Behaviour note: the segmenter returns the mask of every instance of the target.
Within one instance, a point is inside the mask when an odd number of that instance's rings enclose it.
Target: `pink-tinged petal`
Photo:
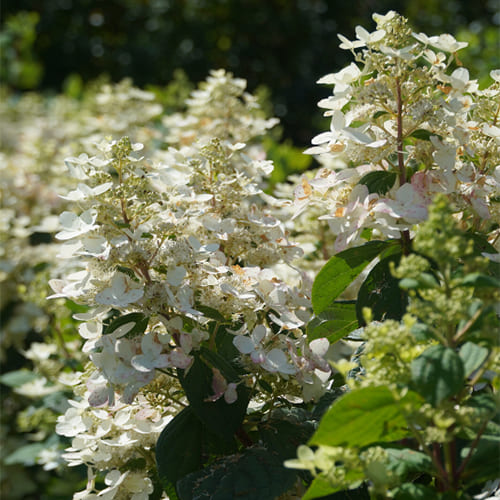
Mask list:
[[[233,344],[238,350],[240,352],[243,354],[248,354],[254,351],[255,347],[256,347],[254,341],[248,337],[241,335],[233,338]]]
[[[224,398],[227,404],[231,404],[237,401],[238,397],[237,390],[237,384],[235,383],[229,383],[227,389],[224,394]]]
[[[263,352],[254,350],[250,356],[253,362],[257,364],[261,364],[265,361],[265,357],[263,353]]]
[[[93,407],[98,407],[106,405],[112,400],[114,395],[112,388],[108,387],[107,385],[103,385],[96,388],[91,392],[88,398],[89,405]]]
[[[186,369],[192,364],[193,358],[186,355],[181,349],[175,348],[169,355],[171,364],[175,367],[182,369]]]
[[[215,402],[223,396],[228,386],[227,381],[221,373],[217,368],[212,368],[213,375],[211,387],[214,394],[205,399],[205,401]]]

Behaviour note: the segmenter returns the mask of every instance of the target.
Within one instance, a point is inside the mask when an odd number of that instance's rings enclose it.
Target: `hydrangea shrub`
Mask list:
[[[358,26],[354,42],[340,35],[341,47],[353,53],[354,63],[318,81],[333,86],[333,94],[319,103],[331,121],[330,130],[317,135],[307,153],[315,156],[322,167],[268,190],[273,167],[262,144],[277,120],[266,117],[242,80],[222,70],[214,71],[191,94],[179,112],[164,116],[154,94],[133,88],[129,82],[102,86],[75,114],[74,101],[56,100],[54,116],[67,122],[65,128],[45,127],[40,106],[40,126],[27,125],[22,135],[8,134],[6,178],[11,189],[3,224],[14,237],[5,240],[18,259],[12,267],[4,254],[3,284],[19,291],[16,269],[29,267],[30,254],[47,264],[34,282],[32,273],[24,278],[33,296],[51,273],[49,302],[37,299],[45,326],[52,324],[56,343],[33,344],[25,354],[47,378],[28,380],[24,371],[1,381],[30,397],[55,391],[71,398],[46,417],[46,438],[51,429],[71,444],[61,453],[61,442],[46,441],[37,451],[37,461],[48,469],[67,466],[87,469],[87,480],[74,488],[73,499],[215,499],[370,498],[483,498],[496,488],[498,465],[498,213],[500,158],[500,70],[491,71],[492,85],[482,90],[462,66],[457,54],[465,45],[449,35],[429,36],[412,32],[406,20],[393,12],[373,16],[378,28],[372,33]],[[23,187],[23,174],[55,184],[41,193],[48,201],[40,211],[30,210],[38,195]],[[5,348],[17,342],[20,349],[30,326],[15,330],[22,313],[9,319]],[[33,232],[55,234],[55,240],[26,255],[20,251]]]

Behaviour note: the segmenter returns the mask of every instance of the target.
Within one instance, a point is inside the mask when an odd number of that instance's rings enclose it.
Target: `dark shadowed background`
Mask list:
[[[324,74],[338,70],[350,60],[351,54],[338,48],[337,32],[354,39],[354,27],[359,24],[372,31],[375,26],[371,18],[372,12],[385,13],[392,8],[408,17],[414,29],[432,35],[448,32],[471,43],[465,61],[475,77],[487,75],[487,70],[499,65],[499,48],[500,0],[170,0],[2,0],[1,7],[3,29],[0,43],[2,63],[0,76],[15,89],[31,89],[60,91],[70,75],[79,75],[85,82],[106,73],[113,82],[129,76],[137,86],[168,84],[176,68],[182,68],[192,82],[203,80],[211,68],[224,68],[247,80],[251,91],[263,84],[270,90],[275,115],[281,118],[285,137],[300,145],[307,145],[318,127],[320,113],[315,107],[317,101],[330,91],[315,85],[316,80]],[[21,11],[37,13],[18,16]],[[30,22],[34,28],[31,38],[29,32]],[[24,67],[14,64],[24,59]]]

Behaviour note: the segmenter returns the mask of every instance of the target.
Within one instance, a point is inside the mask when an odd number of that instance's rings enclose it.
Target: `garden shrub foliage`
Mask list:
[[[352,52],[355,62],[318,82],[334,86],[332,95],[319,103],[331,120],[330,130],[315,137],[307,153],[316,155],[322,167],[269,192],[265,189],[274,164],[266,158],[261,139],[277,122],[266,118],[243,81],[222,70],[214,71],[190,96],[183,111],[163,118],[153,96],[124,83],[103,88],[68,136],[61,138],[67,170],[74,182],[54,171],[64,192],[54,212],[61,211],[55,247],[58,261],[51,264],[51,321],[77,322],[79,335],[65,349],[80,349],[77,372],[69,374],[70,362],[51,372],[53,384],[73,389],[69,408],[57,418],[56,433],[72,441],[61,457],[71,466],[86,465],[89,481],[73,498],[269,499],[280,498],[482,498],[497,487],[498,464],[498,268],[500,145],[500,70],[491,71],[492,85],[481,90],[456,55],[465,45],[447,34],[433,37],[412,32],[405,19],[393,12],[373,16],[378,28],[371,33],[358,26],[354,42],[340,35],[341,47]]]

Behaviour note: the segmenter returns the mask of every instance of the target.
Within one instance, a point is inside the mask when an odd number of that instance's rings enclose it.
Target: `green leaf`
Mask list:
[[[379,118],[381,116],[387,115],[388,113],[389,112],[382,110],[380,110],[375,113],[374,112],[373,119],[375,120]]]
[[[274,500],[293,486],[296,478],[296,472],[283,467],[281,460],[275,455],[262,448],[246,448],[243,453],[229,456],[216,461],[202,470],[191,474],[180,480],[178,484],[179,496],[181,500],[227,500],[231,499],[246,500]]]
[[[434,334],[429,326],[423,323],[415,323],[410,330],[412,334],[418,341],[422,342],[427,341],[434,338]]]
[[[390,390],[384,386],[379,387],[366,387],[352,391],[337,399],[323,417],[316,432],[310,440],[310,444],[317,445],[361,447],[376,442],[389,442],[404,438],[408,435],[405,418],[400,410],[400,406],[405,403],[420,404],[421,400],[418,395],[410,391],[400,402],[396,401]]]
[[[319,400],[315,406],[312,412],[312,418],[315,420],[320,420],[325,413],[333,403],[336,400],[340,397],[345,394],[345,389],[338,387],[332,387],[327,390]]]
[[[393,241],[371,241],[359,247],[351,248],[343,251],[332,257],[323,267],[319,272],[313,284],[311,297],[314,313],[318,315],[332,305],[337,298],[349,285],[365,268],[368,264],[384,250],[395,244]]]
[[[334,487],[326,477],[320,475],[315,478],[302,498],[302,500],[310,500],[319,498],[324,497],[331,494],[337,492],[343,488],[339,486]]]
[[[5,465],[22,464],[25,466],[31,466],[36,464],[36,457],[41,451],[47,447],[47,445],[43,443],[35,443],[22,446],[11,453],[7,456],[4,460]]]
[[[258,429],[260,438],[265,445],[267,449],[276,454],[282,462],[288,459],[296,458],[296,450],[299,445],[308,441],[315,429],[315,423],[307,413],[299,408],[284,409],[284,408],[273,411],[268,420],[260,424]]]
[[[500,439],[498,436],[492,437],[482,437],[473,453],[472,457],[465,468],[462,478],[465,483],[469,486],[477,484],[483,484],[487,481],[493,479],[497,479],[500,468]],[[468,454],[469,448],[462,449],[462,460]]]
[[[358,323],[356,313],[356,306],[355,301],[338,301],[333,303],[330,307],[319,314],[310,321],[307,326],[307,336],[309,340],[312,340],[323,337],[327,338],[331,344],[341,339],[358,327]]]
[[[246,372],[243,366],[240,362],[239,364],[240,353],[234,345],[233,342],[234,338],[234,334],[229,333],[223,325],[217,324],[214,329],[213,336],[215,334],[217,355],[223,359],[228,361],[236,372],[241,375]]]
[[[184,409],[170,421],[160,434],[156,444],[156,458],[158,474],[162,486],[172,500],[177,497],[175,486],[178,480],[190,473],[200,468],[202,464],[201,456],[202,450],[202,425],[199,419],[195,415],[191,408],[188,407]]]
[[[460,281],[458,286],[469,286],[479,288],[491,287],[496,288],[500,288],[500,280],[492,276],[485,275],[478,273],[472,273],[467,275]]]
[[[325,475],[318,475],[313,481],[303,497],[302,500],[312,499],[331,500],[370,500],[370,496],[366,486],[363,484],[359,487],[346,490],[341,486],[332,486]],[[346,483],[350,482],[356,484],[365,478],[363,471],[352,469],[346,472],[345,481]]]
[[[406,448],[401,449],[393,448],[386,448],[389,460],[388,469],[403,479],[412,474],[432,473],[433,469],[432,460],[425,454],[421,452]]]
[[[133,312],[119,317],[112,321],[105,330],[103,334],[109,334],[113,332],[123,325],[130,323],[135,323],[135,325],[126,335],[129,337],[136,336],[142,334],[146,329],[150,318],[146,316],[142,313],[138,312]]]
[[[498,414],[499,408],[495,395],[488,393],[481,393],[473,396],[468,400],[466,406],[473,408],[476,412],[476,416],[484,422],[486,420],[491,420]]]
[[[464,367],[464,373],[465,377],[469,377],[474,371],[478,369],[488,356],[489,352],[488,349],[472,342],[467,342],[460,347],[459,355],[462,360]]]
[[[374,266],[360,288],[356,305],[356,311],[359,324],[363,326],[366,324],[363,315],[363,308],[370,308],[372,312],[372,316],[374,320],[380,320],[391,319],[400,320],[404,314],[407,304],[407,294],[399,287],[399,280],[392,275],[390,266],[392,262],[397,266],[402,254],[395,254],[383,259]]]
[[[412,361],[411,366],[412,380],[417,391],[431,404],[435,406],[445,399],[457,393],[463,388],[465,371],[464,370],[464,365],[460,357],[453,349],[440,345],[433,345],[426,349],[419,357]]]
[[[225,322],[225,318],[224,317],[220,312],[215,309],[208,306],[202,305],[197,305],[196,308],[199,312],[204,313],[202,314],[208,318],[209,318],[219,322]]]
[[[179,369],[179,379],[194,412],[208,429],[230,441],[234,433],[239,427],[245,416],[250,394],[250,390],[245,386],[241,384],[237,387],[238,400],[228,405],[222,397],[214,402],[206,401],[213,393],[212,385],[213,375],[212,367],[217,368],[229,382],[237,382],[237,372],[227,361],[216,353],[203,349],[203,358],[199,352],[195,354],[193,363],[187,372]],[[209,364],[203,359],[207,358]]]
[[[30,382],[40,377],[39,375],[25,369],[13,371],[4,374],[0,376],[0,382],[10,387],[15,388],[19,387],[26,383]]]
[[[383,195],[389,191],[394,185],[398,175],[394,172],[389,172],[382,170],[369,172],[360,179],[359,183],[367,186],[369,193],[375,193]]]
[[[392,490],[395,500],[437,500],[440,498],[437,493],[435,489],[421,484],[405,483],[400,486]]]
[[[441,137],[435,133],[429,131],[424,129],[417,129],[408,136],[408,137],[412,137],[421,140],[429,141],[431,136],[434,136]]]

